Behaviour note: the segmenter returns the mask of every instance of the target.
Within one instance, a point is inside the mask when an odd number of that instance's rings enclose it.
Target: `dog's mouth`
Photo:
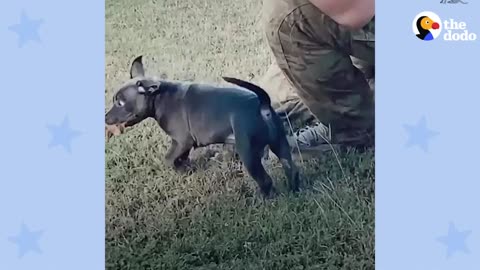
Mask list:
[[[136,114],[131,114],[126,118],[128,119],[124,122],[122,124],[126,127],[132,126],[138,123],[142,120],[145,119],[141,116]]]
[[[108,125],[124,125],[128,123],[134,122],[137,118],[136,114],[130,113],[123,117],[124,116],[120,117],[116,116],[117,115],[107,113],[106,117],[105,118],[105,123]]]

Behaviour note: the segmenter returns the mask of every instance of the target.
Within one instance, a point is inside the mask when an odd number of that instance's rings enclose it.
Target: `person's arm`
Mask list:
[[[362,28],[364,26],[374,17],[375,13],[375,0],[308,0],[316,7],[339,24],[349,28],[356,29]]]

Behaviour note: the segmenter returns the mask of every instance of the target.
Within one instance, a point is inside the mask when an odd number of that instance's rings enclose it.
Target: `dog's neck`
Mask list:
[[[161,100],[165,98],[168,99],[178,93],[183,82],[177,81],[171,81],[161,80],[159,88],[156,92],[151,94],[148,98],[148,104],[147,117],[155,118],[155,119],[159,117],[158,113],[163,110],[168,109],[165,105],[169,105],[167,100]],[[162,106],[162,108],[157,108],[157,106]]]

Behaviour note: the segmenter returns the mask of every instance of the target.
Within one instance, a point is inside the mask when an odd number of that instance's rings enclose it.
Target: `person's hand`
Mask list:
[[[374,17],[375,13],[375,0],[309,0],[311,3],[328,16],[339,24],[346,27],[350,28],[353,30],[359,29],[363,27]]]

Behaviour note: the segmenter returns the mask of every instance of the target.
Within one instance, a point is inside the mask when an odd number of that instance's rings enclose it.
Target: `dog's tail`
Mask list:
[[[274,111],[271,105],[271,100],[268,94],[265,90],[258,86],[252,83],[235,78],[229,77],[221,77],[226,81],[230,83],[234,84],[247,89],[253,92],[257,95],[260,102],[260,113],[263,119],[267,126],[270,140],[271,141],[275,140],[277,132],[275,122],[273,118]]]
[[[258,97],[260,101],[261,107],[262,105],[270,107],[271,105],[271,100],[268,94],[265,90],[258,86],[252,83],[235,78],[229,77],[222,77],[224,80],[230,83],[235,84],[242,87],[247,89],[255,93]]]

